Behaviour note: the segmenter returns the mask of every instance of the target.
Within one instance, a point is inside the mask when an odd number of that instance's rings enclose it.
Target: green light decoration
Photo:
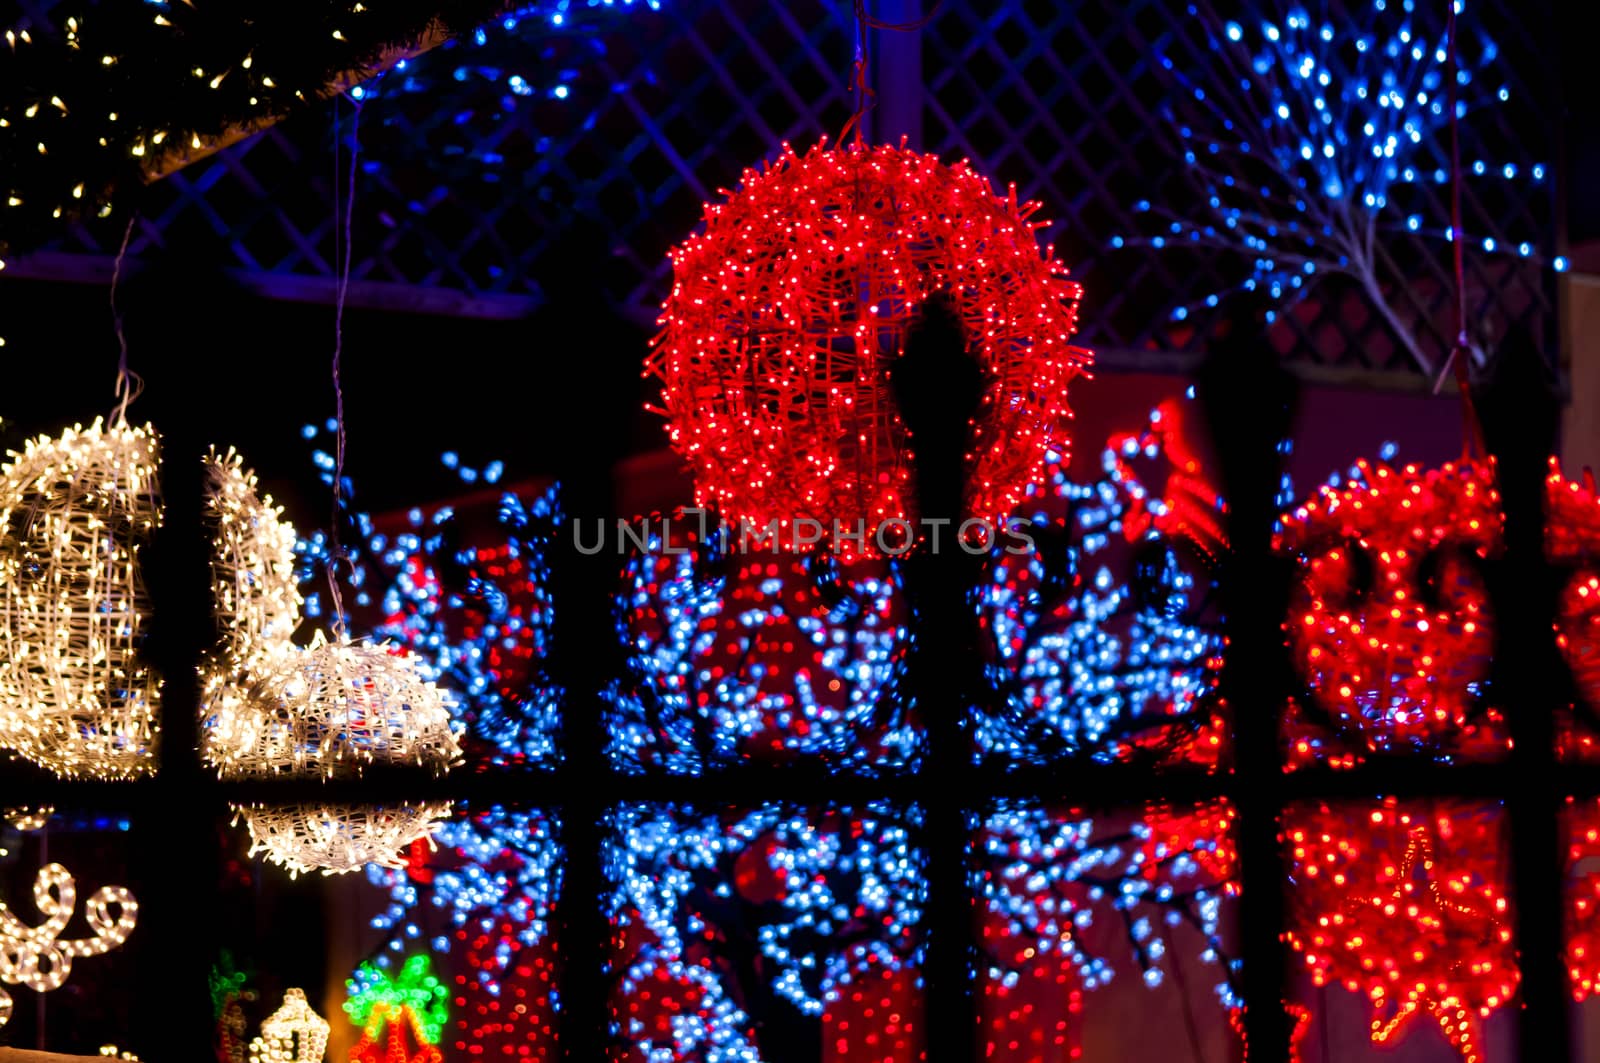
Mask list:
[[[214,1018],[220,1019],[227,1005],[245,995],[245,985],[250,977],[250,972],[237,968],[231,950],[224,949],[219,952],[218,962],[214,964],[208,977],[208,982]]]
[[[438,1045],[448,1018],[448,989],[431,971],[430,958],[426,953],[408,957],[396,977],[370,963],[364,961],[347,982],[348,998],[342,1006],[353,1022],[367,1030],[368,1036],[375,1038],[382,1030],[368,1028],[370,1023],[379,1028],[386,1020],[401,1018],[406,1008],[416,1016],[422,1033],[429,1044]]]

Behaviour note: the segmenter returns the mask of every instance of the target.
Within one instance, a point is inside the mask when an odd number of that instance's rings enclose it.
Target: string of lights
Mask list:
[[[1238,258],[1243,279],[1171,312],[1174,321],[1219,304],[1232,290],[1253,291],[1291,307],[1330,274],[1350,277],[1418,369],[1436,373],[1438,354],[1426,340],[1427,321],[1401,291],[1409,278],[1397,270],[1391,245],[1396,232],[1449,242],[1455,234],[1435,188],[1448,183],[1449,55],[1443,19],[1430,22],[1410,0],[1371,0],[1341,7],[1273,5],[1264,19],[1224,20],[1205,6],[1193,13],[1207,47],[1209,65],[1192,67],[1163,53],[1158,62],[1174,83],[1172,121],[1179,151],[1199,196],[1196,213],[1141,199],[1133,208],[1151,221],[1143,231],[1113,237],[1112,247],[1217,248]],[[1457,43],[1458,114],[1463,118],[1510,99],[1495,42],[1479,29]],[[1519,241],[1462,235],[1474,250],[1566,270],[1567,260],[1529,237]],[[1543,163],[1475,158],[1466,165],[1473,177],[1539,184],[1550,179]],[[1481,337],[1471,336],[1474,357],[1482,361]]]

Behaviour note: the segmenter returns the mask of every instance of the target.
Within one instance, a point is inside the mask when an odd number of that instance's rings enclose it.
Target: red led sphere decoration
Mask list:
[[[911,441],[897,414],[888,381],[922,303],[934,294],[949,293],[986,383],[967,450],[967,516],[998,520],[1013,509],[1042,472],[1047,446],[1066,448],[1067,386],[1092,360],[1088,351],[1070,345],[1081,290],[1047,247],[1041,252],[1030,217],[1038,206],[995,195],[989,181],[962,162],[950,165],[904,147],[856,145],[793,152],[787,145],[775,164],[745,172],[740,190],[705,208],[703,228],[673,251],[674,283],[647,368],[661,378],[672,445],[693,465],[699,503],[762,530],[775,524],[786,546],[797,519],[815,520],[826,530],[867,528],[866,542],[842,541],[836,548],[844,557],[892,549],[874,541],[876,530],[891,521],[913,519]]]
[[[1503,754],[1510,743],[1503,716],[1487,699],[1493,643],[1492,619],[1482,564],[1501,549],[1502,521],[1491,464],[1465,461],[1430,470],[1359,463],[1359,476],[1341,488],[1327,488],[1285,517],[1278,545],[1298,557],[1301,572],[1293,588],[1286,631],[1293,660],[1306,688],[1290,716],[1291,763],[1324,760],[1344,767],[1371,753],[1416,751],[1444,759],[1487,759]]]

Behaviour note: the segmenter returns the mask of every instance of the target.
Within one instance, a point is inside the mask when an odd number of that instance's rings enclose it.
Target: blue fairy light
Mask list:
[[[1159,65],[1174,77],[1180,103],[1172,124],[1199,194],[1194,212],[1136,203],[1134,213],[1150,215],[1156,228],[1112,238],[1112,246],[1202,246],[1238,254],[1248,269],[1230,286],[1197,298],[1181,310],[1216,304],[1218,295],[1249,289],[1292,304],[1311,289],[1297,274],[1310,265],[1318,275],[1343,274],[1357,282],[1420,369],[1435,369],[1435,358],[1383,293],[1405,284],[1380,246],[1383,233],[1393,230],[1449,241],[1448,219],[1437,216],[1447,201],[1414,186],[1448,181],[1448,57],[1444,25],[1422,25],[1411,6],[1374,1],[1337,17],[1327,8],[1314,16],[1297,7],[1253,26],[1232,21],[1204,27],[1209,57],[1191,69],[1163,55]],[[1464,22],[1458,26],[1459,114],[1465,117],[1510,98],[1496,70],[1497,46],[1481,29]],[[1506,180],[1543,180],[1546,166],[1525,160],[1470,160],[1469,173]],[[1479,236],[1472,241],[1485,252],[1541,261],[1522,241]],[[1226,84],[1233,92],[1206,91]]]

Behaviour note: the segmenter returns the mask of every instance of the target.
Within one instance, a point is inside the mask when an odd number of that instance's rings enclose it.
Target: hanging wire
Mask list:
[[[118,401],[111,418],[113,425],[126,425],[126,412],[128,405],[142,393],[144,386],[142,378],[128,369],[128,347],[123,318],[117,302],[117,296],[122,271],[138,215],[134,214],[129,220],[115,260],[110,286],[109,299],[115,333],[119,344],[119,360],[114,393]]]
[[[1433,390],[1436,395],[1442,390],[1446,376],[1453,370],[1462,405],[1464,458],[1485,453],[1481,425],[1477,417],[1470,390],[1470,363],[1464,256],[1465,241],[1461,201],[1463,175],[1460,157],[1460,133],[1458,97],[1459,71],[1457,43],[1457,0],[1448,0],[1447,31],[1447,68],[1451,163],[1451,240],[1455,291],[1456,333],[1453,346],[1435,381]]]
[[[327,571],[333,615],[331,626],[335,636],[342,636],[346,629],[346,618],[339,578],[341,567],[348,563],[339,532],[343,516],[343,488],[346,447],[346,427],[342,381],[343,318],[352,260],[352,220],[358,170],[360,101],[352,100],[351,144],[347,187],[344,198],[341,223],[340,176],[340,137],[338,113],[339,103],[337,97],[334,102],[335,114],[334,158],[335,168],[334,198],[337,277],[335,291],[335,341],[332,359],[332,377],[335,400],[336,450],[333,483],[333,509],[328,567]]]
[[[938,13],[940,3],[936,2],[926,14],[912,21],[896,23],[877,20],[867,11],[866,0],[852,0],[856,37],[853,72],[850,83],[856,102],[854,111],[841,130],[837,143],[843,145],[854,131],[857,146],[864,141],[864,119],[867,111],[875,104],[876,94],[871,87],[868,75],[870,60],[868,29],[896,32],[916,32],[925,27]]]

